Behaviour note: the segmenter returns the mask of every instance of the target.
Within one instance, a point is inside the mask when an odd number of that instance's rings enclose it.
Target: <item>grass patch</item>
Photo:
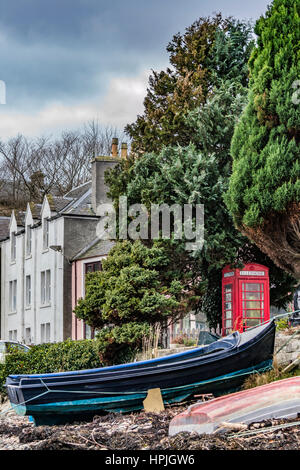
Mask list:
[[[273,365],[273,369],[264,373],[260,374],[254,374],[248,377],[243,384],[242,389],[244,390],[256,387],[270,383],[280,380],[296,376],[300,376],[300,368],[299,366],[287,373],[282,373],[283,369],[287,366],[278,366],[276,360],[274,360]]]

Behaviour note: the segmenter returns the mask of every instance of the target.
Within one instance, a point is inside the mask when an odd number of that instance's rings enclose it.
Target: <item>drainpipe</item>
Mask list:
[[[73,307],[74,309],[77,303],[77,260],[75,260],[74,269],[75,273],[74,274],[74,280],[75,284],[74,289],[74,303]],[[78,339],[77,334],[77,318],[73,312],[72,310],[72,314],[74,319],[74,330],[75,340],[77,340]]]
[[[3,248],[0,244],[0,339],[3,339],[2,333],[2,316],[3,308],[2,291],[2,266],[3,252]],[[4,294],[4,290],[3,288],[3,292]]]
[[[53,339],[55,343],[57,340],[57,326],[56,328],[57,320],[57,304],[56,300],[57,290],[57,258],[59,254],[55,251],[54,254],[54,260],[53,281],[53,289],[51,285],[51,298],[52,298],[51,302],[53,302]],[[55,235],[55,244],[57,244],[57,227],[55,226],[56,222],[55,220],[54,222],[54,227],[53,227]]]
[[[33,306],[34,326],[34,330],[32,336],[33,344],[37,344],[37,303],[38,299],[37,288],[37,243],[38,233],[39,229],[36,228],[34,231],[34,236],[31,237],[34,241],[34,247],[32,265],[33,274],[32,293]]]
[[[21,342],[26,342],[24,341],[25,337],[25,304],[24,300],[25,284],[26,280],[25,279],[25,250],[24,252],[25,246],[25,234],[22,235],[21,248],[22,248],[21,255],[21,280],[22,278],[21,287],[21,333],[22,337],[21,338]]]
[[[3,310],[6,311],[2,308],[5,304],[5,289],[4,287],[2,292],[2,277],[4,261],[4,253],[3,244],[0,248],[0,339],[4,339],[3,335],[4,331],[3,325],[4,323],[2,320]]]

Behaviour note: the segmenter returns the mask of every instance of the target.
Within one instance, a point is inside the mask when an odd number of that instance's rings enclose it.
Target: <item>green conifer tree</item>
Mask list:
[[[164,145],[188,145],[191,139],[191,129],[186,125],[185,116],[191,110],[204,104],[215,88],[224,80],[236,80],[238,76],[242,85],[246,85],[248,81],[247,62],[253,46],[252,27],[250,23],[237,20],[233,18],[222,18],[221,14],[217,14],[213,17],[200,18],[185,30],[184,34],[177,33],[167,47],[170,64],[166,71],[157,72],[153,71],[149,78],[149,85],[144,102],[144,113],[138,116],[135,122],[126,126],[125,130],[132,140],[132,150],[138,155],[145,152],[160,151]]]
[[[236,226],[278,265],[299,280],[300,274],[300,154],[299,146],[300,138],[300,101],[297,90],[300,85],[300,0],[274,0],[264,17],[258,20],[255,29],[258,39],[250,60],[250,83],[249,102],[236,128],[232,142],[231,151],[234,161],[229,190],[226,199],[228,207],[233,215]]]

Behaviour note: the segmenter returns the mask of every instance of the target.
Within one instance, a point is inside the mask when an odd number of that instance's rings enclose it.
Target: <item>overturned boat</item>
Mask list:
[[[169,435],[172,436],[181,432],[195,432],[199,434],[210,434],[214,432],[222,432],[224,428],[222,423],[237,423],[248,424],[270,419],[289,418],[296,418],[300,412],[300,377],[292,377],[239,392],[213,399],[207,402],[197,403],[191,406],[185,411],[174,417],[170,423],[169,428]]]
[[[236,332],[209,345],[177,354],[150,360],[95,369],[44,374],[18,375],[9,375],[6,381],[7,392],[12,406],[19,415],[31,415],[36,425],[65,423],[83,419],[104,411],[128,412],[142,409],[149,389],[160,388],[164,404],[178,403],[198,393],[212,393],[216,396],[238,389],[248,375],[255,372],[261,372],[272,367],[275,333],[275,325],[272,321],[242,333]]]

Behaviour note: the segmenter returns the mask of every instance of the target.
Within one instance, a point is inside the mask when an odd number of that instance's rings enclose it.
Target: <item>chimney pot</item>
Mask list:
[[[122,143],[121,146],[121,157],[125,159],[127,158],[127,143]]]
[[[114,157],[118,157],[118,138],[113,138],[112,141],[112,156]]]

